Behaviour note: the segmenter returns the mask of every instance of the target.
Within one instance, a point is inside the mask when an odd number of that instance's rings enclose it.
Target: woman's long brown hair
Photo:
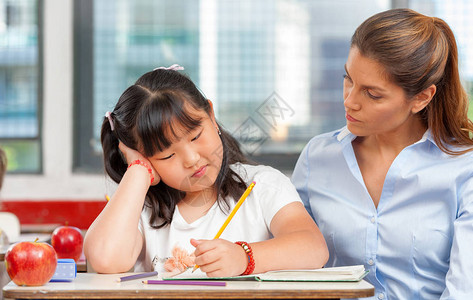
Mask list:
[[[473,150],[473,141],[470,135],[473,131],[473,124],[468,117],[468,109],[469,103],[467,94],[461,83],[458,68],[458,53],[454,34],[446,22],[438,18],[426,16],[409,9],[392,9],[372,16],[360,25],[352,37],[351,46],[358,48],[361,54],[382,64],[385,68],[390,79],[402,88],[409,99],[413,97],[433,84],[436,88],[436,92],[432,100],[419,114],[423,122],[431,131],[435,142],[442,151],[451,155],[459,155]]]

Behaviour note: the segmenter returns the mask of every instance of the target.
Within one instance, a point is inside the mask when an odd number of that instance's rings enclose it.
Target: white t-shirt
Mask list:
[[[233,242],[237,241],[256,242],[272,238],[270,227],[272,219],[281,208],[292,202],[301,202],[299,195],[288,178],[276,169],[266,166],[255,166],[237,163],[231,166],[245,181],[249,185],[253,180],[257,183],[224,231],[220,238]],[[152,228],[149,224],[150,209],[145,207],[142,212],[139,227],[145,239],[143,247],[135,266],[135,272],[155,270],[159,272],[163,272],[163,261],[171,255],[172,250],[176,245],[186,250],[190,255],[195,249],[190,243],[190,238],[201,239],[213,239],[235,205],[235,201],[231,200],[229,212],[223,213],[216,201],[208,213],[190,224],[185,221],[176,206],[171,224],[159,229]]]

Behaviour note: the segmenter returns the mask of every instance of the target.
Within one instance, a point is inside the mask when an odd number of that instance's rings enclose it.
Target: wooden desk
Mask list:
[[[374,295],[374,287],[365,281],[355,282],[313,282],[309,283],[297,282],[266,282],[244,281],[228,281],[226,287],[204,286],[164,285],[145,285],[139,280],[135,280],[118,283],[116,279],[127,274],[112,274],[78,273],[76,279],[69,283],[49,283],[40,287],[18,287],[12,281],[4,287],[3,294],[4,298],[21,299],[39,299],[43,298],[54,299],[93,299],[138,299],[142,298],[153,299],[226,299],[312,299],[316,298],[327,299],[369,297]]]

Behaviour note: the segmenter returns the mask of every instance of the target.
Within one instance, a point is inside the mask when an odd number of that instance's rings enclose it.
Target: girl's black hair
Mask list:
[[[189,105],[193,108],[205,112],[210,116],[212,108],[209,102],[188,77],[174,70],[157,69],[143,75],[121,95],[111,115],[114,125],[113,132],[107,118],[104,118],[101,130],[101,141],[103,149],[105,171],[115,182],[119,183],[127,169],[126,163],[123,159],[118,147],[119,140],[128,147],[137,150],[147,158],[169,147],[178,133],[173,131],[171,124],[177,122],[185,129],[190,131],[200,124],[201,120],[195,118],[186,109]],[[250,163],[241,150],[237,141],[217,123],[221,132],[222,149],[215,149],[215,155],[222,157],[222,163],[220,171],[215,182],[218,198],[218,204],[222,210],[228,212],[229,208],[227,197],[232,197],[236,202],[247,187],[243,179],[231,169],[230,165],[238,162],[245,163]],[[151,207],[150,226],[157,229],[171,223],[175,207],[180,200],[184,198],[185,193],[170,187],[160,181],[156,186],[150,186],[144,205]]]

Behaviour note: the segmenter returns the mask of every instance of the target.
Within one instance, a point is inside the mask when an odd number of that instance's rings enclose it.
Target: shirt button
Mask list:
[[[383,293],[379,293],[378,295],[378,299],[384,299],[384,297],[385,297]]]
[[[369,259],[368,263],[369,265],[373,265],[374,263],[373,259]]]
[[[375,218],[373,217],[370,219],[371,223],[375,223]]]

